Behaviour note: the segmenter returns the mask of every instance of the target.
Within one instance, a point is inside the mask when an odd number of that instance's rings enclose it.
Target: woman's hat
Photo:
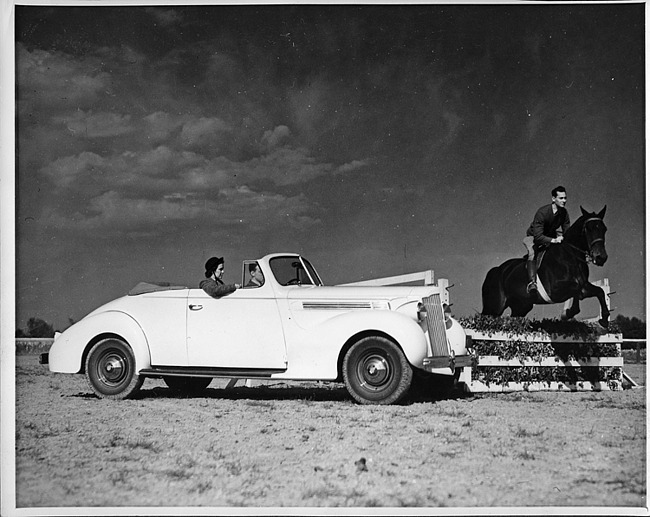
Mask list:
[[[206,262],[205,267],[205,276],[208,277],[212,275],[212,273],[216,270],[219,265],[224,263],[224,261],[223,257],[212,257]]]

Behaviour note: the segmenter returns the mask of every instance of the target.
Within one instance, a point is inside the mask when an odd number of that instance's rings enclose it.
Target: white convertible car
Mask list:
[[[325,286],[309,261],[297,254],[283,253],[243,262],[242,285],[246,284],[251,266],[257,264],[265,277],[262,286],[244,287],[220,298],[212,298],[201,289],[180,286],[140,283],[125,296],[103,305],[57,336],[49,352],[40,359],[53,372],[85,374],[90,387],[99,397],[117,399],[130,397],[138,391],[145,378],[162,378],[171,389],[195,393],[205,389],[214,377],[277,380],[314,380],[344,382],[352,397],[363,404],[392,404],[403,398],[410,388],[414,373],[432,372],[457,377],[463,367],[471,366],[468,337],[441,301],[441,288],[436,286]]]

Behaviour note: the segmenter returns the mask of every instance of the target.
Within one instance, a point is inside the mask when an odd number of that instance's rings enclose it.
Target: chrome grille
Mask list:
[[[446,334],[443,310],[439,294],[434,294],[422,300],[427,312],[427,316],[426,320],[433,357],[442,356],[449,356],[450,352]]]

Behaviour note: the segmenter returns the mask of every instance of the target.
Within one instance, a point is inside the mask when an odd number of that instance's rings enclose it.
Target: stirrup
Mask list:
[[[527,286],[527,292],[529,293],[532,291],[537,291],[538,289],[538,288],[535,281],[531,281]]]

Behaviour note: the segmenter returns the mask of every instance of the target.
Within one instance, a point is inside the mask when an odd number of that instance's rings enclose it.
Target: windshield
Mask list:
[[[270,260],[270,267],[277,281],[282,285],[322,285],[321,281],[312,265],[307,261],[294,256],[292,257],[277,257]]]

